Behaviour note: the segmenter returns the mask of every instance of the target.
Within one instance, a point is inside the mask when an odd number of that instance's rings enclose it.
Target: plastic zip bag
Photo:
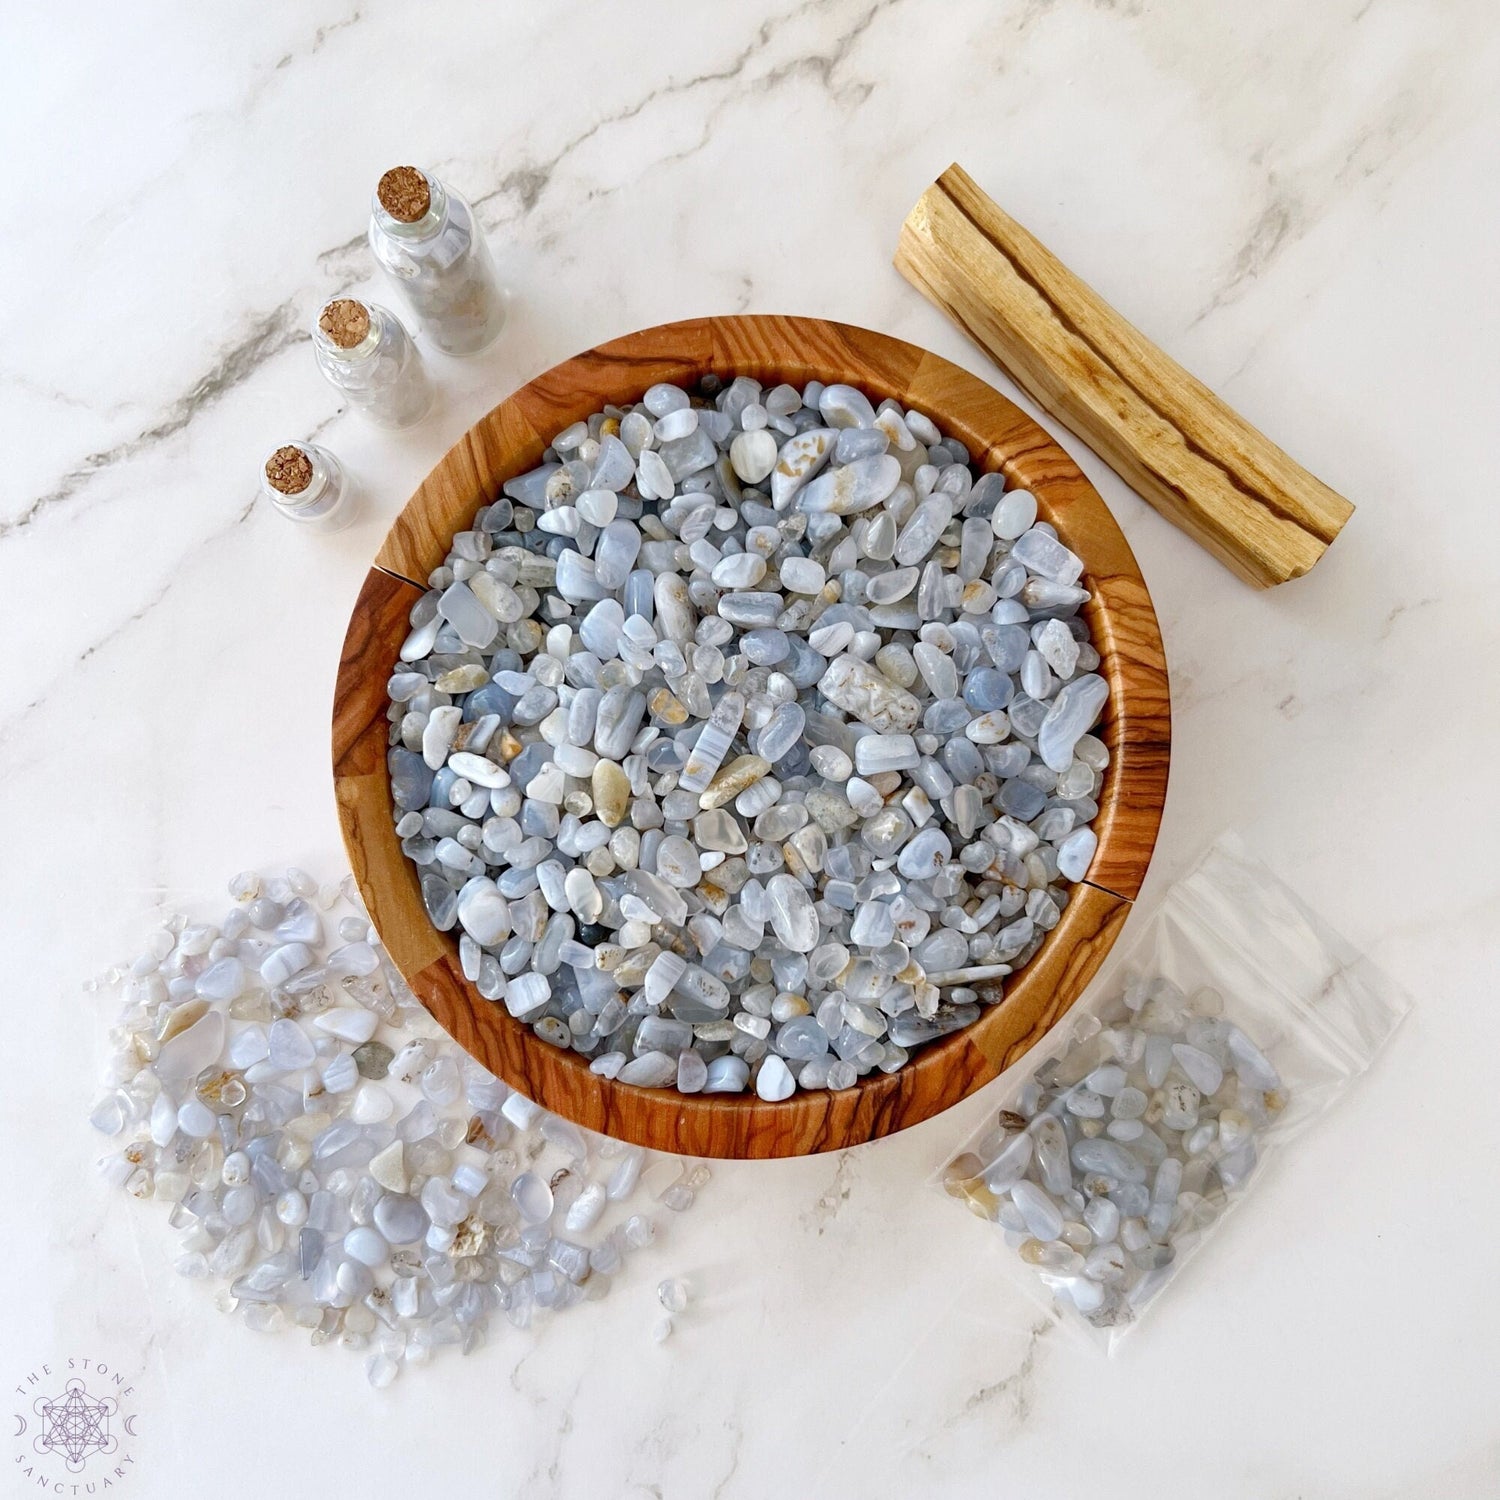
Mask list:
[[[1029,1288],[1111,1353],[1281,1150],[1338,1099],[1371,1063],[1410,1009],[1410,999],[1244,850],[1237,837],[1226,834],[1135,926],[1062,1028],[997,1085],[998,1114],[947,1159],[934,1180],[940,1189],[998,1227]]]

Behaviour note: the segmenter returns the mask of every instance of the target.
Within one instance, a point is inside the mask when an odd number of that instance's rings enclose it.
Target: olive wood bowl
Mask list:
[[[966,1097],[1034,1045],[1078,998],[1116,939],[1142,884],[1156,839],[1168,780],[1170,713],[1163,645],[1150,596],[1127,542],[1098,494],[1066,453],[1017,406],[967,371],[920,348],[871,331],[818,319],[750,315],[693,319],[639,331],[576,356],[530,381],[472,426],[423,481],[387,534],[353,608],[337,675],[333,720],[333,763],[338,812],[349,859],[368,911],[393,961],[441,1025],[483,1065],[540,1105],[594,1131],[665,1151],[717,1157],[779,1157],[850,1147],[922,1121]],[[1040,514],[1084,560],[1091,600],[1083,609],[1110,691],[1099,733],[1112,753],[1099,795],[1098,848],[1092,865],[1037,953],[970,1027],[920,1047],[895,1074],[875,1072],[847,1091],[802,1091],[777,1104],[744,1094],[694,1095],[629,1086],[594,1075],[585,1059],[547,1043],[463,979],[455,934],[435,931],[423,907],[416,870],[402,854],[394,829],[387,766],[387,682],[426,578],[445,558],[452,538],[509,478],[536,466],[553,435],[606,404],[629,405],[656,381],[692,385],[709,372],[775,382],[842,381],[921,410],[967,445],[980,471],[997,470],[1036,496]]]

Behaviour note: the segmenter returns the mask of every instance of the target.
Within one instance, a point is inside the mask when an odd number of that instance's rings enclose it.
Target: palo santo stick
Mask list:
[[[1141,334],[987,197],[960,167],[953,165],[928,189],[902,225],[895,266],[976,340],[1040,405],[1084,439],[1154,507],[1246,581],[1263,588],[1300,576],[1316,563],[1355,508],[1347,500],[1316,479]]]

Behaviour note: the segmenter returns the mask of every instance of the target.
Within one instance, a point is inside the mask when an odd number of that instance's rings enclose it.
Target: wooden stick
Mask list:
[[[903,224],[894,263],[902,274],[952,317],[1041,406],[1090,444],[1144,499],[1250,584],[1265,588],[1302,575],[1316,563],[1353,511],[1352,504],[1311,475],[1139,332],[986,196],[960,167],[954,164],[926,191]]]

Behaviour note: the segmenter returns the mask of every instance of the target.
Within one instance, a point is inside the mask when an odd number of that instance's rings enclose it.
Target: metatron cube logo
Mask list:
[[[122,1451],[122,1442],[135,1437],[136,1414],[125,1405],[136,1393],[129,1378],[102,1361],[68,1358],[67,1370],[84,1372],[69,1376],[44,1363],[28,1373],[14,1389],[30,1401],[30,1411],[17,1411],[15,1438],[29,1438],[26,1448],[16,1453],[17,1472],[29,1482],[46,1485],[63,1470],[72,1475],[86,1474],[108,1485],[123,1479],[135,1465],[135,1455]]]

